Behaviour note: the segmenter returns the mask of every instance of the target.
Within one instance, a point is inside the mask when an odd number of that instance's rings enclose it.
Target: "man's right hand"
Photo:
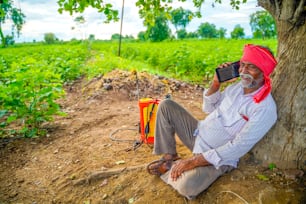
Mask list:
[[[210,87],[206,93],[206,96],[209,96],[213,94],[219,90],[221,84],[218,79],[217,75],[215,72],[213,79],[213,80]],[[223,68],[227,67],[233,63],[231,62],[228,62],[224,63],[218,66],[218,68]],[[232,79],[226,82],[232,82],[236,80],[236,78],[235,78],[233,79]]]

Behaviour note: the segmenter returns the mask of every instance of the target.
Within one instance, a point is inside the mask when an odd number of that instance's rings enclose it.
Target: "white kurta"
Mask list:
[[[206,160],[218,168],[223,165],[230,165],[236,167],[240,157],[247,153],[268,131],[273,126],[277,119],[276,105],[270,93],[261,103],[256,103],[253,101],[253,97],[259,90],[250,94],[243,95],[243,89],[240,83],[238,83],[228,87],[221,93],[219,91],[208,97],[205,96],[207,90],[204,91],[204,98],[203,111],[209,113],[205,120],[201,120],[198,125],[198,128],[195,132],[196,139],[193,151],[193,153],[202,153]]]

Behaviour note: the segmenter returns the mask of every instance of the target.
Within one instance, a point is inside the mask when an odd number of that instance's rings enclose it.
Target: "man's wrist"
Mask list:
[[[210,87],[206,93],[206,96],[209,96],[215,93],[219,90],[220,86],[220,83],[217,83],[213,82],[210,86]]]
[[[219,90],[220,86],[220,83],[218,82],[214,82],[211,84],[211,88],[217,90]]]
[[[202,154],[197,154],[195,155],[191,158],[192,164],[194,167],[205,166],[207,166],[211,164],[206,160]]]

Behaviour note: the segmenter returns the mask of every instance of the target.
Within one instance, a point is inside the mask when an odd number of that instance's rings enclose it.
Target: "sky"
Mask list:
[[[25,20],[26,22],[23,26],[20,37],[15,39],[16,42],[23,42],[42,41],[45,33],[54,33],[57,38],[61,40],[71,40],[72,38],[81,39],[86,39],[91,34],[95,35],[95,39],[110,39],[112,34],[120,33],[120,27],[121,21],[107,24],[103,23],[105,17],[94,9],[90,8],[86,9],[83,14],[73,14],[72,16],[67,12],[61,14],[57,11],[59,7],[56,0],[13,0],[16,7],[21,9],[26,16]],[[257,0],[248,0],[247,4],[241,5],[239,10],[233,10],[230,5],[228,0],[222,0],[222,4],[215,4],[212,6],[213,0],[206,0],[201,9],[202,19],[194,18],[186,28],[188,32],[192,32],[196,31],[200,24],[207,22],[215,25],[217,29],[224,27],[227,31],[227,37],[238,23],[244,30],[246,36],[251,36],[251,29],[249,23],[249,15],[263,9],[257,5]],[[124,9],[122,25],[122,36],[131,35],[137,38],[137,34],[141,31],[147,30],[143,25],[143,20],[139,18],[138,9],[135,4],[136,0],[124,0]],[[173,7],[181,7],[193,11],[197,10],[192,5],[192,0],[187,0],[187,2],[176,2]],[[113,4],[113,8],[119,10],[119,17],[121,17],[122,4],[123,0],[104,0]],[[10,22],[6,22],[3,26],[4,35],[11,34],[11,26]],[[74,19],[79,16],[83,16],[86,22],[82,25],[77,25]],[[175,32],[174,28],[171,24],[170,28]]]

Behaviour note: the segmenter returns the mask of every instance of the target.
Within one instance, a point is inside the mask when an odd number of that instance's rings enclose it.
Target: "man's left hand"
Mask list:
[[[200,166],[205,166],[210,165],[202,155],[201,153],[190,158],[177,161],[172,167],[171,170],[171,177],[173,181],[175,181],[181,176],[183,172],[193,169]]]
[[[193,166],[191,161],[189,160],[191,159],[182,159],[184,160],[180,160],[176,162],[173,166],[171,170],[171,177],[173,181],[176,181],[181,175],[184,171],[190,170],[194,168],[194,166]]]

